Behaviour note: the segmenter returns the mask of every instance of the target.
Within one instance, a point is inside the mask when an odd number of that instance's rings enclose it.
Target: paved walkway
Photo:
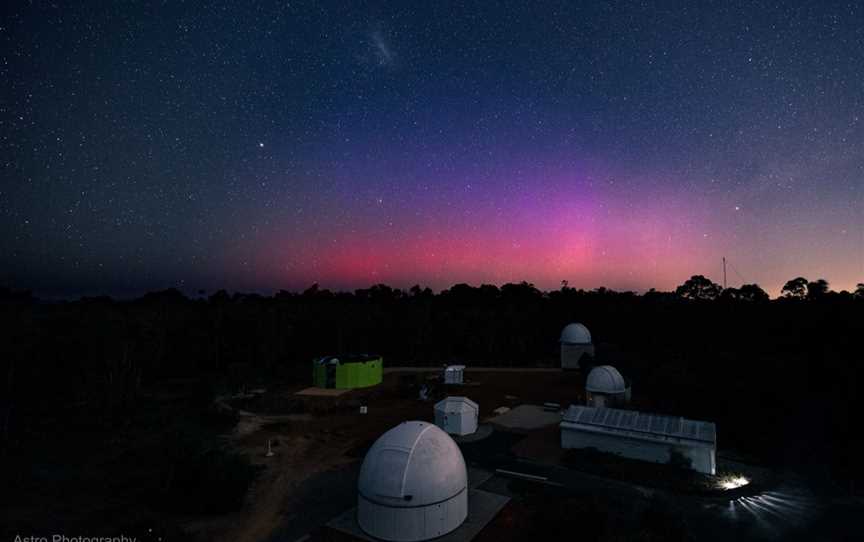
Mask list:
[[[489,423],[506,430],[526,433],[538,429],[552,425],[558,425],[561,421],[561,414],[557,411],[547,412],[542,406],[536,405],[520,405],[503,414],[488,420]]]

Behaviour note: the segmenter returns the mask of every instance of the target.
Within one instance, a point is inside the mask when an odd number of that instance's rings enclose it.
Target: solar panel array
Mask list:
[[[634,411],[573,405],[569,407],[564,416],[564,422],[598,427],[615,432],[634,432],[659,437],[667,437],[700,441],[716,444],[716,424],[711,422],[692,420],[679,417],[645,413]]]

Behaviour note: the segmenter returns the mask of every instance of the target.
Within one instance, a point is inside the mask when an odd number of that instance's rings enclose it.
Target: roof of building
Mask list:
[[[467,471],[461,451],[449,435],[433,424],[419,421],[408,421],[400,424],[386,432],[372,445],[363,462],[358,480],[358,490],[366,499],[385,506],[400,507],[412,507],[429,505],[447,500],[467,489]]]
[[[474,412],[479,414],[479,405],[473,401],[466,397],[460,396],[449,396],[435,404],[435,410],[444,410],[450,412],[458,411],[463,412]]]
[[[624,379],[620,372],[614,367],[609,365],[601,365],[593,368],[588,375],[586,383],[586,390],[593,393],[602,393],[611,394],[624,393],[626,390],[626,384]]]
[[[590,332],[582,323],[570,323],[562,331],[560,338],[560,342],[564,344],[590,344],[592,341]]]
[[[316,359],[315,363],[320,365],[331,364],[361,363],[372,362],[381,360],[381,356],[368,354],[346,354],[348,355],[330,356],[326,356]]]
[[[565,413],[561,425],[562,429],[571,428],[609,433],[638,438],[646,438],[656,440],[686,440],[716,445],[716,424],[712,422],[692,420],[685,418],[618,409],[590,407],[579,405],[571,405]]]
[[[463,371],[467,367],[464,365],[449,365],[445,367],[445,371]]]

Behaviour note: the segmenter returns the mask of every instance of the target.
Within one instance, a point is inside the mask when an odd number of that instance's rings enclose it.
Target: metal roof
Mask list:
[[[479,414],[479,405],[475,402],[466,397],[460,396],[449,396],[435,404],[434,409],[438,410],[451,412],[455,411],[468,412],[472,411]]]
[[[673,439],[696,441],[716,445],[716,424],[712,422],[692,420],[681,417],[668,416],[627,410],[571,405],[565,413],[561,424],[561,428],[581,428],[619,434],[632,437],[668,440]]]
[[[319,365],[334,364],[338,365],[352,363],[364,363],[377,361],[381,360],[381,356],[368,354],[349,354],[347,355],[341,355],[337,356],[333,355],[329,356],[325,356],[317,359],[313,362]]]

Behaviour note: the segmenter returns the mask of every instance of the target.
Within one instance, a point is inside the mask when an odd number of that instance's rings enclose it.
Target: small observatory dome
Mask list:
[[[586,385],[587,392],[602,394],[622,394],[626,392],[626,385],[623,377],[619,371],[614,367],[609,365],[603,365],[595,367],[591,370],[587,378]]]
[[[461,451],[449,435],[433,424],[416,421],[402,423],[383,434],[370,448],[361,467],[358,484],[358,524],[364,532],[379,539],[404,542],[426,540],[444,535],[460,526],[466,518],[468,510],[467,471]]]
[[[590,332],[585,326],[580,323],[571,323],[562,330],[560,341],[563,344],[573,344],[586,345],[592,343]]]

